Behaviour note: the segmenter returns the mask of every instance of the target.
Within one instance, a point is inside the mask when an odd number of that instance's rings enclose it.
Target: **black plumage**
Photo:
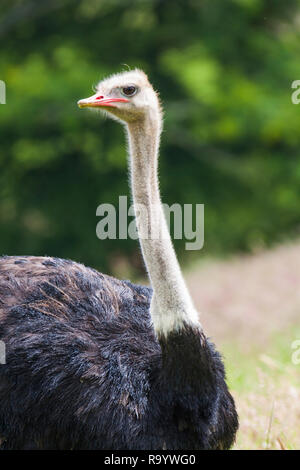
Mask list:
[[[225,449],[232,445],[238,425],[234,403],[225,383],[224,369],[220,355],[203,333],[186,325],[179,331],[170,333],[167,337],[156,338],[151,321],[149,309],[152,292],[150,288],[115,279],[75,262],[47,257],[1,257],[0,262],[0,338],[6,344],[6,364],[0,365],[0,449]]]

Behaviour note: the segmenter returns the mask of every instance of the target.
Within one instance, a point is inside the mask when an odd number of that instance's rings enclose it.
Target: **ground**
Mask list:
[[[291,344],[300,337],[300,242],[298,242],[255,254],[224,261],[205,261],[195,266],[187,276],[187,281],[196,304],[201,313],[200,319],[207,333],[214,341],[223,354],[225,359],[229,384],[236,401],[240,419],[240,426],[235,449],[300,449],[300,364],[293,363],[292,356],[295,351]]]

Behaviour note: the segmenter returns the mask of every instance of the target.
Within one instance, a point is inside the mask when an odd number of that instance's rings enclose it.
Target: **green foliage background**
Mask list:
[[[137,242],[129,240],[98,240],[95,235],[97,206],[103,202],[117,203],[119,195],[128,195],[126,148],[122,129],[112,121],[100,119],[86,110],[79,110],[76,105],[78,99],[88,96],[99,79],[130,66],[143,68],[160,94],[165,108],[165,127],[161,151],[160,170],[161,186],[164,203],[205,203],[205,248],[199,252],[185,252],[185,259],[211,254],[222,254],[255,249],[298,234],[300,205],[300,108],[291,102],[291,82],[299,78],[300,0],[262,0],[60,0],[2,0],[0,6],[0,77],[7,85],[7,105],[0,105],[0,252],[8,254],[46,254],[76,259],[102,270],[118,274],[130,269],[138,273],[142,266]],[[179,253],[184,254],[183,240],[176,245]]]

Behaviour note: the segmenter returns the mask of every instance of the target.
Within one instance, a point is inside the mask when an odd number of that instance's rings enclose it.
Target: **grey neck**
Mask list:
[[[132,192],[137,225],[141,249],[153,290],[153,295],[150,309],[155,331],[159,335],[166,335],[173,330],[177,330],[187,324],[201,328],[196,311],[182,275],[167,226],[160,197],[158,178],[158,158],[161,127],[161,118],[159,114],[154,115],[127,125],[129,144]]]

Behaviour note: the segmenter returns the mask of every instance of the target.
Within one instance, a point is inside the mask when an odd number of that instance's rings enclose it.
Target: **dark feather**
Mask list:
[[[188,327],[165,338],[156,339],[149,314],[152,289],[109,277],[75,262],[52,257],[0,257],[0,339],[5,342],[7,355],[5,364],[0,365],[0,448],[5,449],[217,449],[228,448],[232,445],[237,428],[237,417],[233,400],[226,387],[223,365],[219,354],[203,334]]]

